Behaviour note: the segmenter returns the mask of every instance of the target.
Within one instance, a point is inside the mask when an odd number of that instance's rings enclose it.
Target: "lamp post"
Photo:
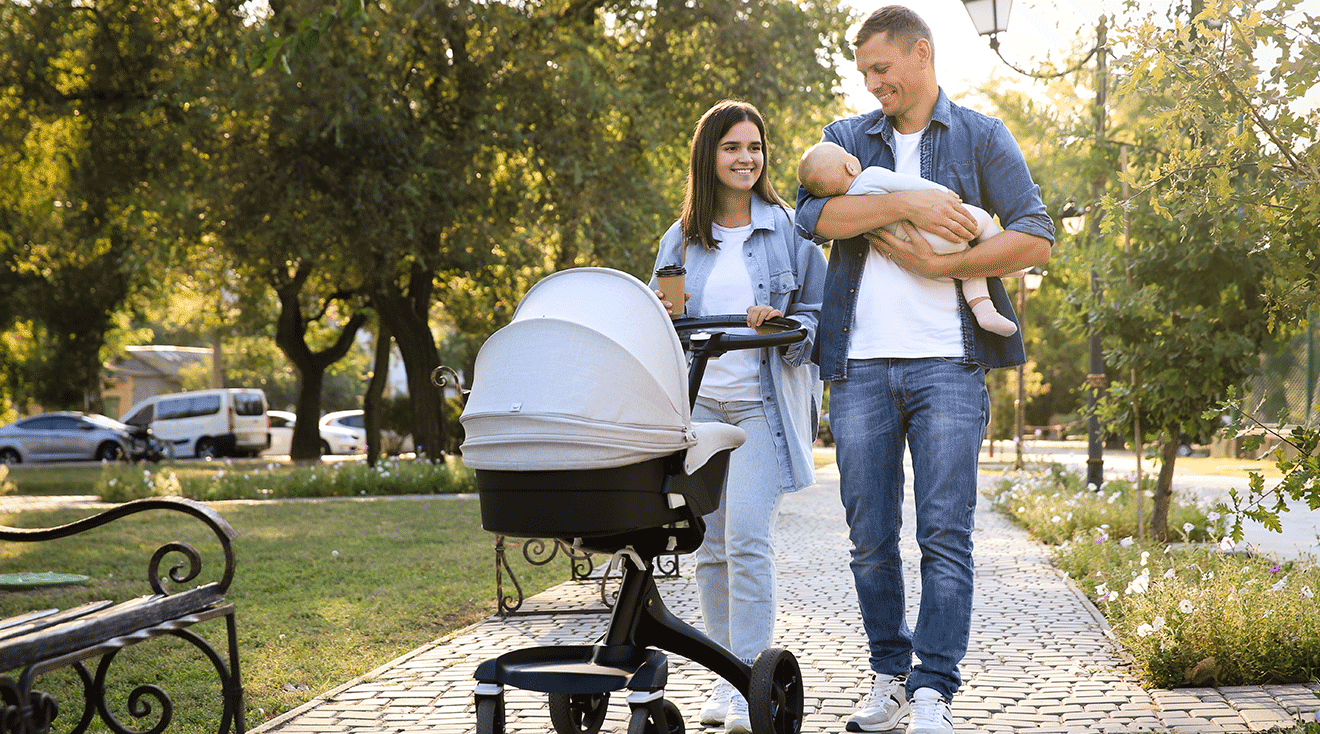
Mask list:
[[[1015,465],[1017,469],[1023,469],[1023,444],[1025,408],[1025,364],[1019,364],[1017,368],[1017,397],[1015,403],[1015,430],[1016,458]],[[1018,321],[1025,326],[1025,317],[1027,301],[1030,294],[1039,288],[1043,279],[1044,271],[1037,267],[1033,267],[1020,279],[1018,288],[1019,296]]]
[[[1006,31],[1012,0],[963,0],[964,5],[979,35],[989,35],[991,48],[1009,68],[1030,77],[1044,79],[1060,77],[1077,70],[1093,56],[1097,58],[1096,71],[1096,96],[1094,114],[1094,133],[1096,146],[1105,145],[1107,70],[1106,63],[1107,28],[1105,16],[1101,16],[1098,23],[1096,45],[1087,56],[1071,68],[1059,73],[1044,75],[1022,70],[1006,60],[1000,52],[997,34]],[[1099,395],[1106,385],[1100,335],[1092,323],[1088,323],[1089,339],[1089,370],[1086,381],[1089,386],[1087,484],[1098,489],[1103,484],[1103,440],[1096,411]],[[1092,201],[1100,201],[1103,196],[1107,176],[1101,167],[1096,167],[1091,183]],[[1097,272],[1093,266],[1090,273],[1090,285],[1093,303],[1098,304],[1102,294]],[[1100,232],[1098,212],[1091,212],[1090,227],[1093,242],[1098,241]]]

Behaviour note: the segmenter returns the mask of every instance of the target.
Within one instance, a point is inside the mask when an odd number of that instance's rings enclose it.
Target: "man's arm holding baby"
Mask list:
[[[848,196],[836,196],[827,200],[816,223],[815,234],[824,239],[847,239],[879,230],[885,226],[906,221],[951,241],[967,241],[975,237],[976,221],[962,204],[958,196],[950,192],[936,189],[903,191],[880,195]]]
[[[1006,230],[985,239],[974,247],[955,253],[937,254],[916,228],[903,222],[897,235],[882,230],[866,235],[874,248],[910,272],[932,279],[948,277],[962,279],[1005,276],[1026,269],[1046,264],[1050,259],[1051,245],[1048,239],[1014,230]]]

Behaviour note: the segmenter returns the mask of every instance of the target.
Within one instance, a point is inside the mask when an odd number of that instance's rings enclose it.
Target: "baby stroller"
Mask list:
[[[587,551],[614,554],[625,570],[606,634],[595,644],[525,648],[482,662],[474,674],[477,734],[504,734],[504,686],[548,693],[551,723],[559,734],[596,734],[604,723],[610,692],[628,689],[629,734],[683,734],[684,722],[676,706],[664,698],[669,666],[662,649],[686,657],[726,679],[747,698],[754,734],[798,734],[803,717],[804,693],[800,667],[790,651],[773,648],[763,651],[750,666],[674,615],[664,606],[653,576],[653,561],[661,553],[689,553],[700,547],[705,529],[702,517],[719,507],[730,452],[745,440],[741,429],[721,423],[692,424],[689,415],[708,359],[734,349],[775,346],[803,340],[807,331],[794,321],[779,318],[774,333],[735,335],[717,330],[746,325],[746,315],[672,321],[649,287],[628,274],[599,267],[556,272],[529,289],[509,325],[492,336],[481,348],[462,420],[467,437],[462,447],[465,464],[475,470],[484,529],[502,535],[562,539]],[[684,342],[693,354],[690,368],[685,367]]]

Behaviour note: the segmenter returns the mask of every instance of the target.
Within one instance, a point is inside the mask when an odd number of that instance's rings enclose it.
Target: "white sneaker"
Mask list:
[[[730,699],[728,711],[725,721],[725,734],[752,734],[752,729],[748,709],[747,701],[743,695],[734,691]]]
[[[909,708],[904,689],[905,676],[891,676],[876,674],[871,691],[863,700],[858,709],[847,721],[846,730],[852,732],[865,732],[886,731],[896,728],[908,712]]]
[[[700,723],[709,726],[720,725],[724,723],[729,710],[731,697],[735,689],[732,685],[723,679],[719,679],[712,693],[700,711]]]
[[[950,705],[938,692],[930,688],[920,688],[914,692],[911,707],[912,718],[907,729],[907,734],[954,734]]]

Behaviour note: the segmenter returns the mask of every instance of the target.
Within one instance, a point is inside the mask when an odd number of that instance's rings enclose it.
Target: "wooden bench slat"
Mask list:
[[[109,606],[49,627],[0,640],[0,673],[25,665],[31,661],[61,657],[112,638],[128,635],[208,608],[224,601],[224,595],[217,590],[218,585],[213,583],[167,596],[146,596]]]
[[[114,605],[114,601],[102,600],[85,603],[79,606],[65,610],[44,610],[39,616],[24,615],[13,620],[6,620],[4,626],[0,628],[0,641],[24,635],[54,626],[98,611]],[[17,619],[17,623],[10,625]]]
[[[52,608],[43,610],[36,610],[12,617],[0,621],[0,631],[2,631],[29,621],[57,613],[58,609]]]

